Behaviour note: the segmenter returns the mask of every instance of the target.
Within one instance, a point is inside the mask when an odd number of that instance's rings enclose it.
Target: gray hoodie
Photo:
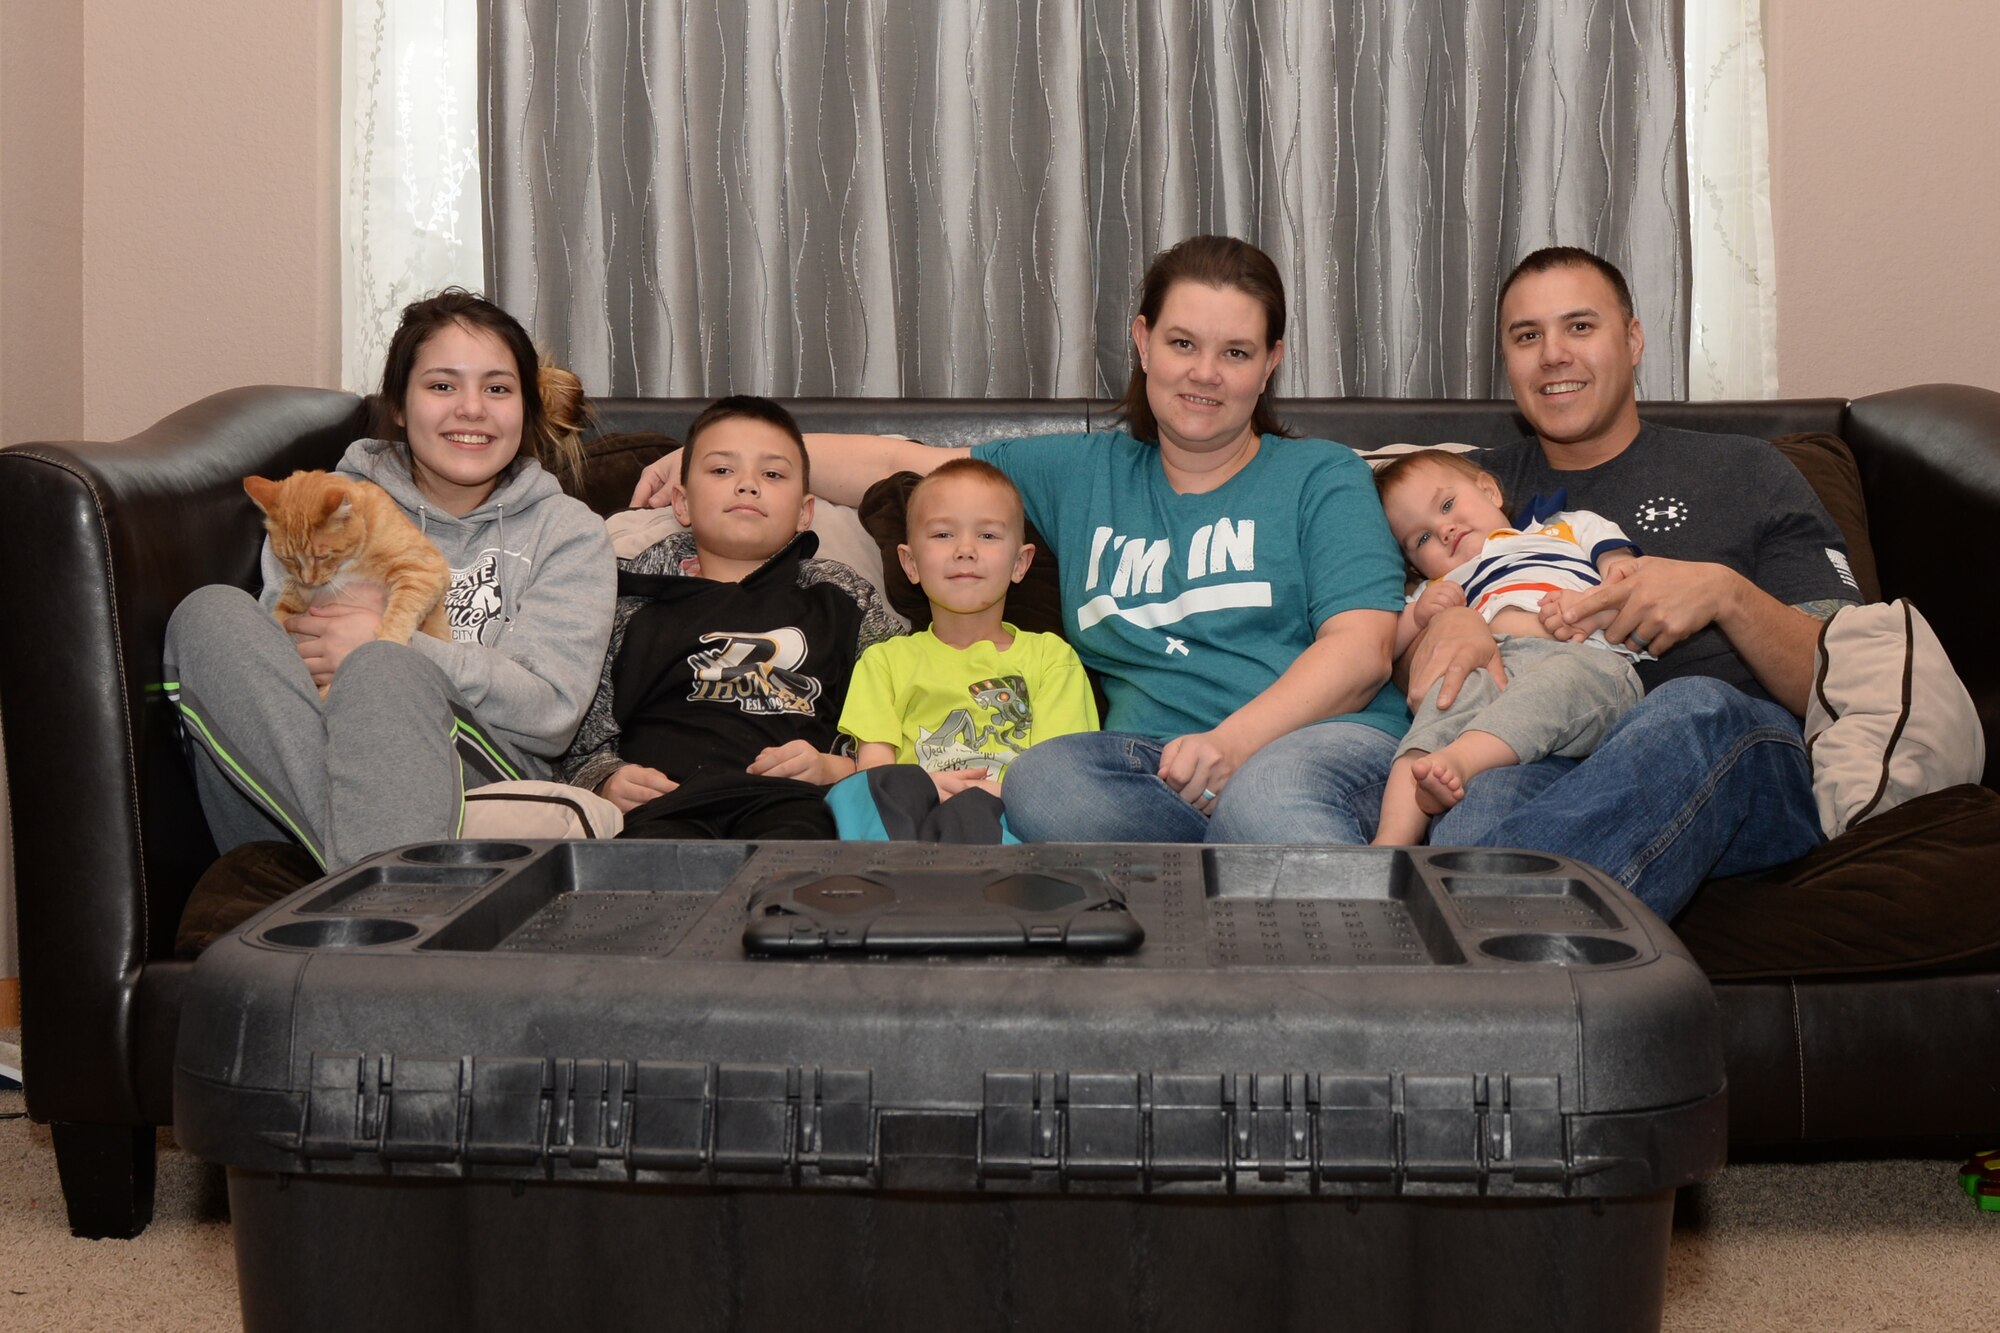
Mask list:
[[[446,607],[454,638],[449,642],[418,634],[412,643],[441,668],[482,725],[528,760],[529,776],[544,777],[569,743],[595,692],[609,636],[616,593],[616,562],[604,524],[584,503],[566,495],[552,476],[531,459],[521,457],[503,474],[493,494],[463,518],[437,508],[418,491],[409,470],[405,445],[367,438],[351,444],[335,471],[381,485],[439,548],[453,571]],[[284,579],[267,539],[262,551],[263,605],[274,608]]]

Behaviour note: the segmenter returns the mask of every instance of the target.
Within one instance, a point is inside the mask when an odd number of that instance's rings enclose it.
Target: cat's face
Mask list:
[[[318,588],[331,584],[352,563],[365,537],[365,525],[355,514],[351,488],[343,479],[323,472],[301,472],[278,482],[254,477],[246,479],[245,490],[264,511],[273,553],[292,580],[305,587]]]
[[[514,460],[522,444],[523,411],[519,373],[512,351],[495,332],[451,323],[430,336],[418,350],[405,401],[395,417],[409,440],[413,477],[421,494],[442,509],[460,517],[472,511],[492,493],[500,473]]]

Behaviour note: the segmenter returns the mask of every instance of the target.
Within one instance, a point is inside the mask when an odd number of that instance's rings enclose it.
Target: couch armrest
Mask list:
[[[1907,597],[1925,612],[1975,701],[1987,734],[1986,786],[2000,786],[2000,627],[1979,590],[1989,563],[1992,533],[2000,532],[2000,393],[1962,385],[1936,384],[1893,390],[1852,401],[1843,435],[1856,457],[1868,509],[1868,521],[1884,598]]]
[[[362,428],[361,400],[351,394],[264,386],[234,390],[202,400],[124,442],[17,445],[0,451],[0,616],[11,647],[0,658],[20,940],[23,1020],[35,1033],[23,1050],[33,1074],[23,1080],[36,1118],[103,1123],[139,1122],[132,1081],[131,990],[147,960],[169,958],[177,918],[195,879],[215,855],[183,759],[177,728],[158,689],[164,625],[182,596],[211,581],[249,586],[255,580],[258,522],[240,483],[246,474],[284,475],[297,468],[330,466]]]

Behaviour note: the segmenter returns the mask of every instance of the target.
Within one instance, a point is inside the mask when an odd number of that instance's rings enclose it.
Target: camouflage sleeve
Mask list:
[[[845,564],[834,560],[812,559],[802,563],[799,581],[803,587],[822,582],[834,583],[853,599],[863,613],[856,648],[856,657],[873,644],[910,633],[909,623],[891,608],[874,584]]]
[[[601,668],[597,690],[571,745],[559,764],[563,782],[595,792],[625,762],[616,750],[620,730],[613,712],[613,672],[631,616],[646,602],[642,597],[620,596],[615,606],[611,636]],[[646,574],[667,573],[678,565],[679,552],[672,540],[655,544],[618,563],[620,570]]]

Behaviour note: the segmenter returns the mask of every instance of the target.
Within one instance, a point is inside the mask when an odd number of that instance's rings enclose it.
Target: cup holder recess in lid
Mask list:
[[[1491,957],[1511,962],[1548,964],[1559,966],[1593,966],[1624,962],[1637,956],[1638,950],[1624,941],[1593,935],[1542,933],[1520,933],[1488,938],[1479,945],[1481,952]]]
[[[1559,870],[1560,862],[1553,857],[1528,852],[1470,849],[1431,854],[1428,858],[1431,865],[1444,871],[1471,875],[1546,875]]]
[[[404,861],[426,864],[461,865],[478,865],[522,859],[530,855],[531,848],[517,843],[486,841],[458,841],[413,846],[405,849],[399,854]]]
[[[407,920],[360,917],[296,920],[261,931],[261,937],[265,942],[288,947],[333,949],[368,947],[396,943],[414,937],[421,930],[417,923]]]

